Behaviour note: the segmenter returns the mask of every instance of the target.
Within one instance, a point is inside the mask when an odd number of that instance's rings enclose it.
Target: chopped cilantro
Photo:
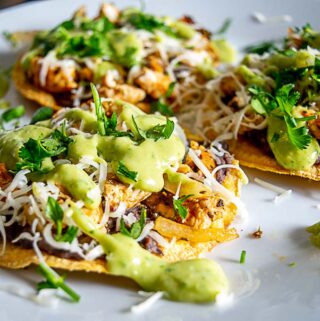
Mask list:
[[[3,128],[3,124],[10,121],[21,118],[25,113],[25,108],[23,105],[19,105],[19,106],[14,107],[7,110],[3,113],[2,114],[0,118],[0,128]]]
[[[156,126],[151,128],[146,131],[146,137],[149,138],[153,139],[156,141],[158,141],[160,139],[169,139],[171,136],[174,130],[174,122],[167,118],[166,124],[162,125],[156,125]]]
[[[117,137],[128,136],[132,138],[133,136],[132,132],[127,132],[123,131],[123,132],[116,130],[117,121],[117,117],[116,113],[113,113],[111,117],[109,119],[106,115],[104,110],[103,109],[100,97],[98,92],[94,84],[90,83],[91,90],[93,95],[93,98],[95,106],[95,110],[97,118],[97,123],[98,133],[102,136],[113,136]]]
[[[245,264],[246,260],[246,251],[244,250],[242,250],[240,257],[240,264]]]
[[[43,121],[51,118],[53,114],[53,109],[49,107],[42,107],[38,109],[37,110],[33,115],[31,119],[30,124],[34,124],[40,121]]]
[[[72,241],[76,238],[79,228],[75,226],[68,226],[66,230],[61,236],[62,237],[58,238],[56,236],[57,241],[64,242],[72,243]]]
[[[45,281],[38,283],[37,288],[38,291],[42,291],[40,290],[47,288],[61,289],[70,296],[71,299],[75,302],[79,302],[80,298],[80,296],[65,283],[64,277],[59,276],[57,273],[44,263],[40,263],[40,264],[37,270],[45,279]]]
[[[65,128],[63,124],[61,131],[57,129],[50,136],[46,138],[37,140],[30,138],[19,150],[18,154],[21,161],[17,162],[16,167],[17,170],[25,169],[29,169],[31,171],[42,171],[42,163],[45,158],[57,156],[63,153],[67,150],[68,146],[72,139],[67,136],[65,132]]]
[[[177,82],[171,82],[168,87],[167,92],[166,90],[165,97],[167,98],[171,97],[175,87],[176,83]]]
[[[146,215],[147,213],[145,208],[142,208],[141,211],[139,220],[137,222],[133,223],[130,229],[127,228],[125,224],[123,217],[120,222],[120,233],[133,238],[133,239],[137,239],[140,236],[143,229],[145,225],[146,219]]]
[[[252,94],[251,105],[256,112],[261,114],[272,115],[282,118],[285,122],[287,131],[288,138],[292,144],[300,149],[305,149],[311,143],[311,138],[306,125],[302,126],[297,124],[297,121],[305,121],[310,119],[310,117],[295,118],[292,114],[294,108],[298,103],[300,96],[299,92],[294,90],[295,85],[290,83],[282,86],[276,92],[274,96],[257,86],[252,86],[247,90]],[[273,141],[274,141],[280,137],[272,137]]]
[[[247,53],[251,53],[254,54],[263,55],[264,53],[268,53],[277,51],[278,49],[279,48],[275,45],[275,41],[267,41],[263,42],[249,46],[248,46],[243,50]]]
[[[223,22],[221,26],[218,30],[214,32],[214,35],[222,35],[226,34],[229,29],[230,28],[232,23],[232,19],[230,18],[226,18]]]
[[[183,204],[186,200],[192,196],[193,196],[193,194],[189,194],[182,197],[178,199],[173,199],[173,203],[174,209],[183,220],[187,217],[188,211],[188,210]]]
[[[72,242],[75,238],[76,237],[78,232],[78,228],[75,226],[68,226],[64,233],[63,230],[63,220],[64,214],[62,209],[58,202],[53,198],[49,195],[46,208],[46,213],[47,217],[51,219],[54,222],[56,229],[55,239],[60,242],[65,242],[72,243]]]
[[[174,115],[174,113],[170,106],[169,106],[160,99],[158,101],[151,103],[151,108],[152,112],[159,112],[163,115],[168,116],[170,117]]]
[[[173,37],[177,37],[177,33],[169,26],[159,19],[152,15],[143,13],[144,12],[133,12],[127,16],[127,22],[133,26],[137,29],[141,29],[153,32],[157,30],[161,30],[162,31],[168,35]]]
[[[145,131],[141,130],[137,124],[135,119],[132,115],[132,119],[136,130],[139,137],[138,140],[139,144],[140,143],[147,138],[157,141],[160,139],[169,139],[171,136],[173,132],[174,128],[174,122],[169,119],[167,119],[166,124],[162,125],[159,124]]]
[[[125,165],[123,162],[119,161],[119,164],[117,170],[117,174],[121,176],[125,177],[135,182],[137,181],[138,173],[134,171],[130,171]]]
[[[48,198],[46,209],[46,216],[52,220],[55,224],[56,230],[56,239],[57,239],[61,238],[62,234],[62,226],[64,214],[62,209],[58,202],[52,197],[50,195]]]

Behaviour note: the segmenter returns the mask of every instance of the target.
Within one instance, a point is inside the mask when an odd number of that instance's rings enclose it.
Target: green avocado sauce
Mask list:
[[[98,187],[92,180],[86,172],[79,168],[75,165],[71,164],[62,164],[57,166],[51,171],[46,175],[45,179],[49,182],[57,184],[63,186],[75,199],[83,201],[86,207],[93,209],[98,207],[100,203],[101,199],[101,195],[100,191]]]
[[[182,160],[185,154],[185,147],[180,138],[173,133],[168,139],[160,139],[156,141],[152,139],[145,139],[141,144],[127,137],[101,136],[97,134],[97,122],[96,117],[93,113],[77,108],[68,110],[65,114],[66,120],[81,121],[83,130],[91,132],[91,136],[87,137],[82,134],[71,136],[72,140],[68,147],[68,158],[73,163],[78,163],[84,156],[99,162],[109,162],[115,173],[122,182],[130,184],[139,189],[152,192],[159,192],[164,186],[164,173],[172,173],[172,168],[177,166]],[[84,202],[87,207],[92,208],[99,206],[101,197],[96,185],[84,171],[72,164],[59,165],[54,167],[49,157],[43,163],[50,172],[42,176],[31,174],[34,180],[44,179],[63,186],[73,197]],[[18,130],[7,132],[0,136],[0,161],[6,164],[8,168],[14,170],[17,163],[20,159],[18,153],[22,145],[27,142],[29,138],[38,139],[47,137],[52,133],[51,129],[42,126],[28,125]],[[147,130],[157,125],[162,125],[166,123],[166,118],[159,115],[147,115],[137,108],[129,104],[124,104],[119,119],[125,122],[127,126],[134,134],[139,135],[132,119],[133,116],[137,125],[141,130]],[[137,172],[137,176],[135,182],[117,172],[120,162],[126,166],[129,171]]]
[[[45,127],[34,125],[30,125],[11,131],[0,134],[0,162],[5,164],[9,170],[15,170],[16,164],[20,159],[18,153],[23,144],[27,142],[31,138],[36,140],[42,138],[48,137],[52,133],[51,129]]]
[[[310,240],[313,245],[320,248],[320,222],[317,223],[307,228],[306,231],[311,234],[310,236]]]
[[[132,279],[140,285],[145,291],[163,291],[168,299],[177,301],[196,302],[207,302],[214,301],[216,297],[219,293],[228,291],[229,287],[228,281],[221,267],[216,263],[207,259],[195,259],[173,263],[169,263],[153,255],[139,246],[135,240],[127,236],[120,234],[115,234],[111,235],[99,230],[97,226],[85,215],[76,206],[72,205],[73,212],[72,217],[77,226],[86,234],[98,241],[103,248],[107,256],[107,262],[108,270],[112,275],[124,276]]]
[[[182,161],[185,153],[185,147],[181,139],[173,133],[169,139],[162,139],[155,141],[152,139],[145,139],[142,143],[138,144],[127,137],[101,136],[97,134],[87,137],[80,135],[73,136],[73,142],[69,145],[68,156],[73,162],[77,162],[83,157],[88,157],[97,161],[102,159],[110,163],[118,178],[125,183],[132,184],[136,188],[152,192],[158,192],[164,187],[164,174],[176,165]],[[165,117],[157,115],[147,115],[137,108],[129,104],[125,104],[119,117],[121,121],[125,121],[126,125],[135,134],[137,134],[132,118],[134,117],[137,125],[142,130],[146,130],[159,124],[163,125],[166,121]],[[138,173],[136,182],[121,175],[117,175],[117,171],[120,161],[130,170]]]
[[[300,149],[294,145],[289,141],[284,120],[273,116],[270,116],[268,120],[267,140],[276,159],[278,163],[282,166],[287,169],[294,170],[301,170],[308,169],[313,166],[317,159],[320,153],[319,145],[316,139],[312,137],[310,144],[304,149]],[[278,135],[278,139],[274,139],[275,135]]]

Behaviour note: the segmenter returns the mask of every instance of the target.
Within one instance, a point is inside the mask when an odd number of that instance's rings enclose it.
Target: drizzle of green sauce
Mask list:
[[[83,130],[92,134],[88,137],[82,134],[72,136],[73,142],[68,145],[68,158],[73,163],[78,163],[82,157],[87,157],[97,162],[110,162],[114,172],[122,182],[130,184],[139,189],[152,192],[159,192],[164,186],[164,175],[174,176],[186,180],[186,178],[175,175],[172,168],[177,166],[182,160],[185,154],[185,146],[179,137],[174,132],[169,139],[160,139],[156,141],[147,137],[141,144],[127,137],[102,136],[97,134],[97,123],[96,116],[92,112],[77,108],[68,110],[65,114],[65,118],[72,121],[81,121]],[[35,180],[44,179],[63,186],[73,197],[84,202],[87,207],[94,208],[100,204],[101,196],[96,189],[92,192],[97,186],[84,171],[71,164],[58,165],[54,169],[50,157],[43,162],[48,164],[47,168],[51,170],[45,177],[35,173],[31,175]],[[23,127],[18,130],[6,132],[0,136],[0,161],[6,164],[8,168],[14,170],[17,162],[21,160],[18,154],[21,147],[29,138],[38,139],[46,137],[52,133],[52,129],[37,124]],[[157,125],[162,125],[166,123],[166,118],[159,115],[147,115],[139,109],[129,104],[123,104],[119,118],[120,122],[124,122],[137,138],[139,134],[132,119],[134,117],[136,124],[141,130],[145,131]],[[129,171],[137,172],[137,180],[133,181],[126,177],[117,173],[120,162],[126,166]],[[173,193],[180,183],[175,180]],[[187,185],[191,185],[191,180],[188,180]]]
[[[73,212],[72,217],[74,221],[83,232],[99,242],[107,256],[107,262],[108,270],[112,275],[124,276],[132,279],[140,285],[145,291],[163,291],[168,299],[177,301],[196,302],[207,302],[214,301],[216,297],[219,293],[228,291],[229,286],[228,281],[222,269],[218,264],[211,260],[205,259],[195,259],[173,263],[169,263],[153,255],[140,247],[138,243],[132,238],[119,234],[110,235],[103,232],[94,224],[90,218],[83,214],[81,210],[73,204],[71,204]]]
[[[320,149],[317,141],[314,137],[306,149],[300,149],[292,144],[289,140],[285,127],[286,126],[284,120],[274,117],[270,117],[268,124],[267,140],[278,163],[285,168],[292,170],[299,170],[308,169],[312,167],[316,161],[320,153]],[[279,134],[279,140],[274,140],[273,138],[275,134]]]
[[[75,199],[83,201],[86,207],[93,209],[98,207],[100,203],[101,199],[101,195],[100,191],[98,187],[92,180],[86,172],[79,168],[75,165],[71,164],[62,164],[55,167],[50,173],[46,175],[46,180],[49,182],[55,183],[64,187]]]

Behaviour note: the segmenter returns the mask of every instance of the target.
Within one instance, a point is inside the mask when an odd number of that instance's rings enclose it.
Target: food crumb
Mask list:
[[[260,239],[262,237],[263,231],[262,232],[260,225],[259,227],[256,231],[252,233],[252,237],[258,239]]]

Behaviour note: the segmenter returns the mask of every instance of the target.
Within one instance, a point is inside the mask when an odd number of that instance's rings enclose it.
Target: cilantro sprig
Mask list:
[[[188,210],[183,204],[187,199],[193,196],[193,194],[187,194],[189,195],[182,196],[182,197],[177,199],[173,199],[173,203],[174,209],[178,214],[183,220],[186,219],[186,218],[188,214]]]
[[[270,94],[260,87],[254,86],[249,87],[249,91],[252,95],[251,104],[253,108],[257,113],[269,116],[281,117],[285,121],[289,141],[295,146],[301,149],[307,148],[310,143],[312,138],[306,125],[302,125],[298,122],[314,119],[314,116],[297,118],[293,116],[293,110],[299,101],[300,93],[294,90],[294,84],[286,84],[278,89],[275,93],[275,95]],[[279,137],[273,137],[272,140],[275,141],[279,139]]]
[[[65,278],[60,276],[53,270],[50,267],[43,263],[40,263],[40,264],[37,270],[45,279],[45,281],[43,281],[37,284],[37,290],[40,291],[44,289],[49,288],[58,289],[58,288],[62,289],[65,293],[69,295],[71,299],[75,302],[79,302],[80,300],[80,296],[71,288],[65,283]]]
[[[128,136],[132,138],[133,138],[133,134],[131,132],[119,131],[116,129],[117,123],[117,116],[114,112],[110,118],[107,117],[102,105],[100,96],[96,87],[93,83],[90,83],[90,85],[92,93],[95,106],[95,111],[97,118],[97,123],[98,133],[102,136],[112,136],[119,137]]]
[[[142,208],[141,211],[139,220],[132,224],[133,225],[129,228],[127,228],[125,222],[123,218],[121,219],[120,224],[120,233],[121,233],[134,239],[136,239],[140,236],[142,231],[144,227],[146,222],[146,218],[147,212],[145,208]]]
[[[64,213],[61,207],[57,201],[53,197],[49,196],[48,199],[46,209],[46,213],[47,217],[51,219],[54,223],[56,228],[55,239],[60,242],[65,242],[72,243],[72,242],[75,238],[76,237],[78,232],[78,228],[75,226],[68,226],[64,233],[63,230],[63,223]]]

